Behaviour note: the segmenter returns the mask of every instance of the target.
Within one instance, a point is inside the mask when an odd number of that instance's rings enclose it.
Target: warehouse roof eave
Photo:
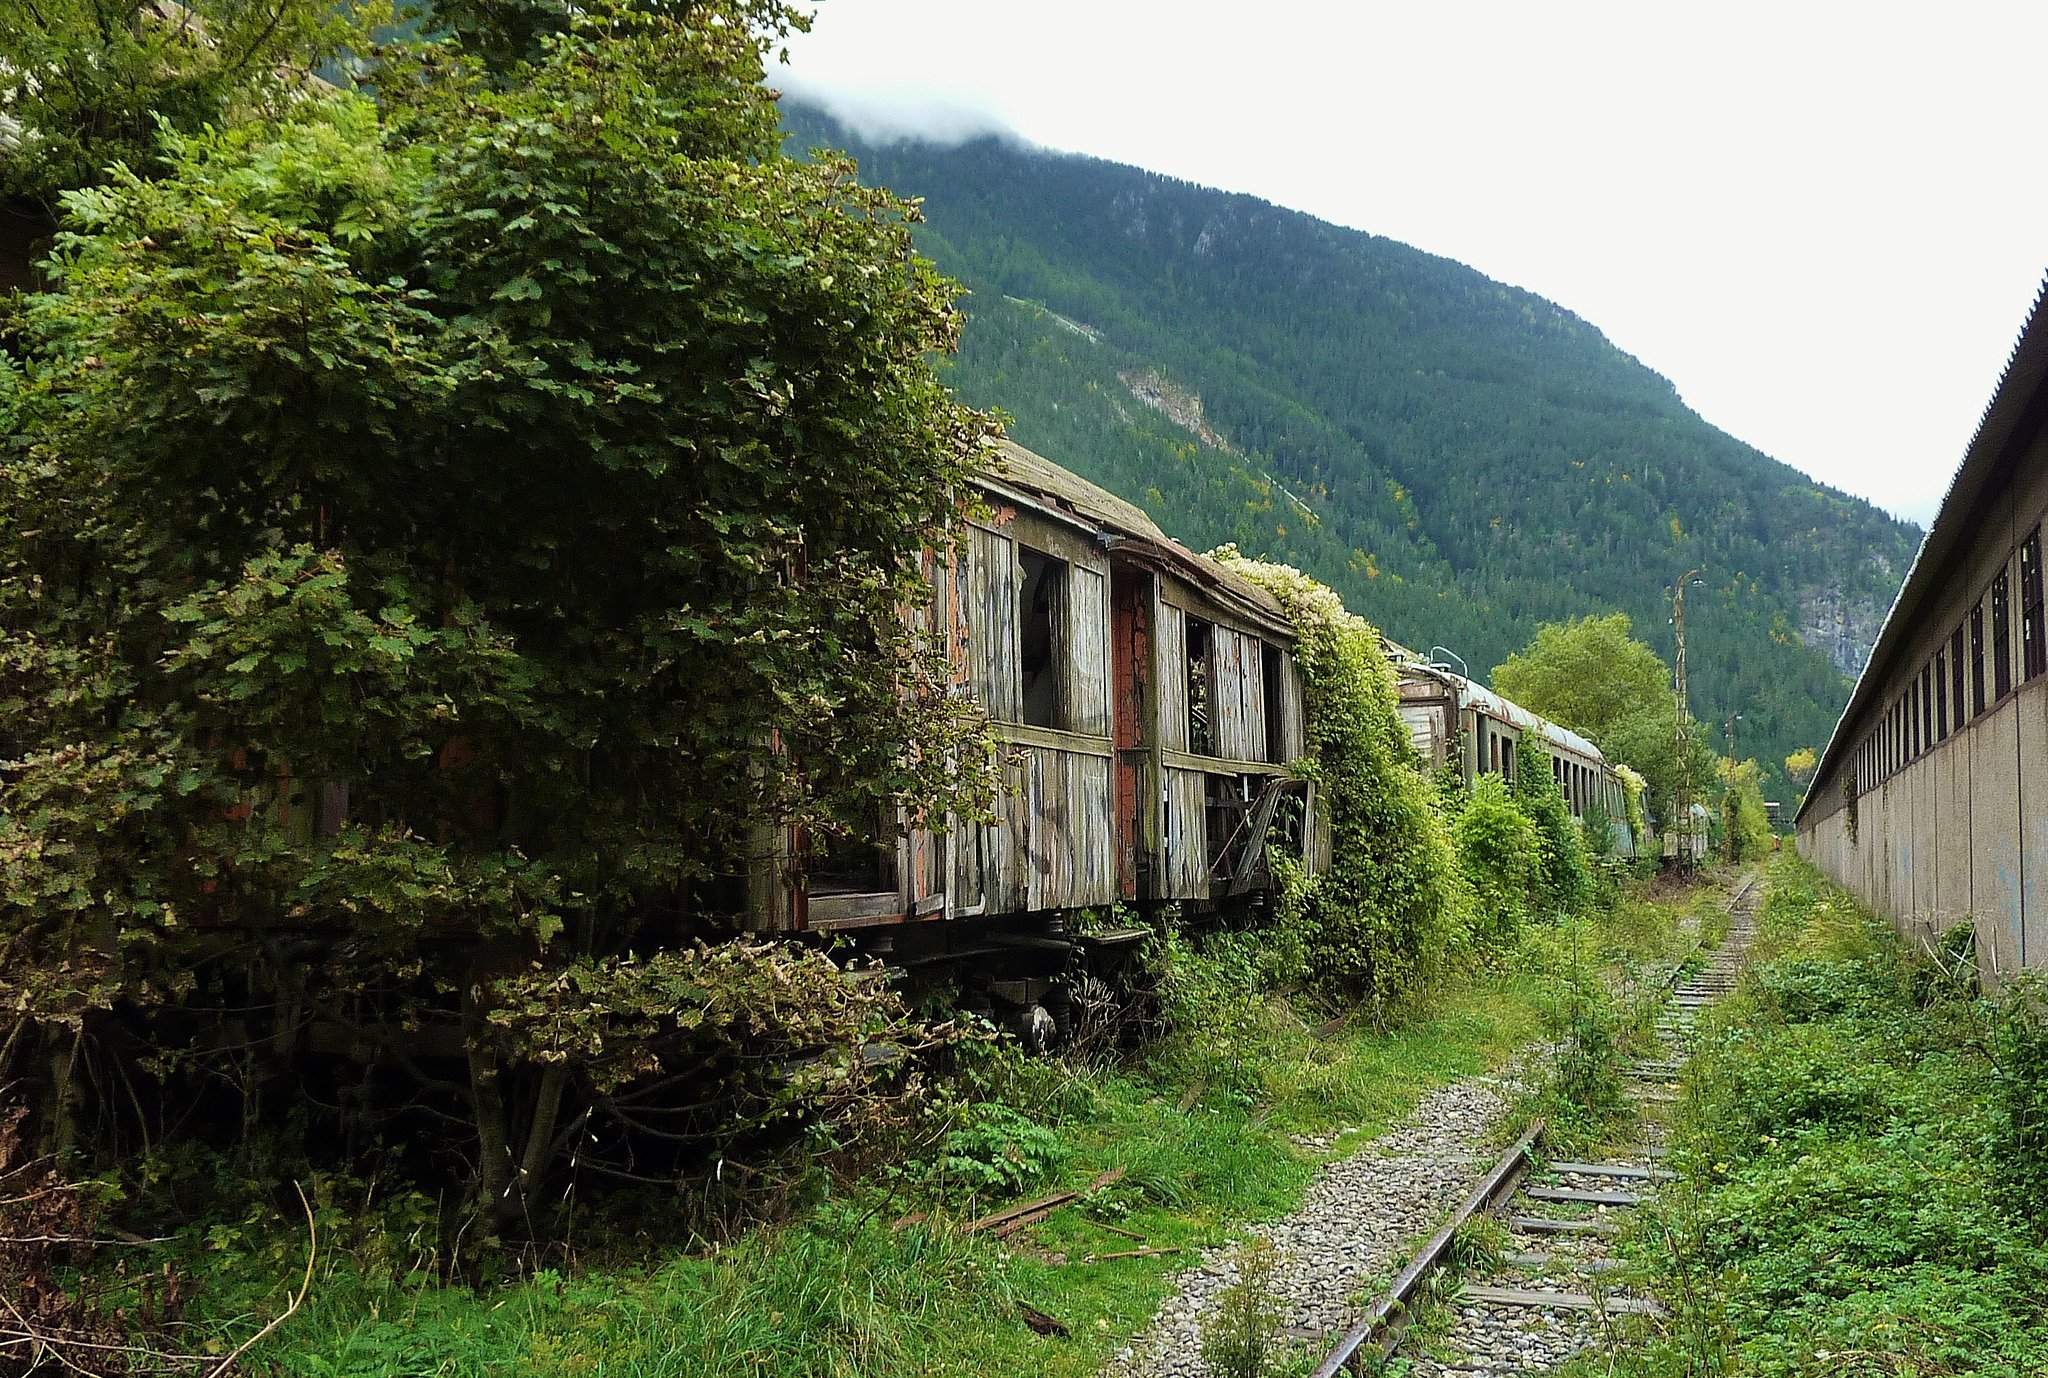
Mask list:
[[[1884,682],[1904,650],[1913,617],[1933,592],[1934,579],[1968,534],[1964,529],[1980,498],[1987,492],[2015,439],[2024,440],[2022,421],[2048,398],[2048,281],[2043,282],[1998,383],[1960,462],[1940,506],[1901,585],[1849,699],[1811,776],[1816,787],[1829,778],[1847,746],[1849,726]],[[1794,820],[1797,827],[1819,796],[1817,787],[1803,800]]]

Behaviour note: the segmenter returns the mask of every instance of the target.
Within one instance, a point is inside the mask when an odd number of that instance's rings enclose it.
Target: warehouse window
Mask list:
[[[1907,762],[1917,759],[1921,753],[1922,747],[1920,700],[1920,686],[1917,680],[1909,685],[1907,700]]]
[[[2000,569],[1993,582],[1991,592],[1991,628],[1994,694],[1994,702],[2004,697],[2012,687],[2010,588],[2009,568]]]
[[[1934,727],[1936,741],[1945,741],[1950,732],[1947,653],[1945,649],[1936,654],[1933,667],[1934,700],[1935,704]]]
[[[1063,561],[1020,546],[1018,555],[1022,573],[1019,598],[1019,660],[1021,680],[1022,722],[1032,726],[1055,728],[1064,727],[1057,629],[1065,611],[1067,567]]]
[[[1980,716],[1986,711],[1987,703],[1985,672],[1983,603],[1981,599],[1972,609],[1969,618],[1972,718]]]
[[[2038,525],[2021,546],[2020,561],[2022,643],[2024,680],[2031,680],[2048,670],[2048,642],[2044,642],[2043,609],[2043,576],[2041,566],[2041,533]]]
[[[1921,720],[1918,725],[1921,730],[1921,751],[1933,751],[1933,662],[1921,666],[1921,681],[1918,686],[1921,697]]]
[[[1960,728],[1966,720],[1965,697],[1964,630],[1960,624],[1951,637],[1948,655],[1951,680],[1951,693],[1950,700],[1953,706],[1953,724],[1956,729]]]

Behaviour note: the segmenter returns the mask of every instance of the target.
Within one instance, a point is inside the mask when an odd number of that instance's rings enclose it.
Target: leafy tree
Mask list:
[[[716,1138],[698,1102],[739,1106],[739,1123],[787,1125],[828,1110],[868,1063],[827,1055],[821,1080],[762,1072],[871,1038],[915,1040],[886,990],[805,1000],[838,979],[823,958],[767,944],[742,961],[686,945],[735,922],[773,826],[869,833],[899,809],[982,808],[994,760],[985,724],[951,695],[944,658],[902,613],[929,600],[926,556],[957,539],[960,484],[990,425],[949,398],[927,361],[955,341],[953,289],[910,249],[910,207],[857,185],[845,164],[783,159],[760,63],[781,11],[736,0],[673,15],[587,9],[519,72],[485,79],[435,54],[381,111],[356,95],[307,97],[272,119],[164,140],[165,173],[68,193],[55,290],[27,303],[22,362],[0,378],[0,999],[20,1023],[0,1038],[0,1057],[47,1068],[55,1138],[81,1122],[79,1067],[115,1058],[140,1093],[95,1120],[113,1126],[202,1087],[291,1088],[312,1038],[345,1039],[384,1077],[472,1118],[478,1198],[509,1219],[526,1216],[572,1121],[599,1138],[583,1166],[601,1171],[631,1126],[655,1134],[679,1169]],[[703,1052],[712,1030],[745,1026],[753,1043],[733,1061]]]
[[[1797,787],[1803,789],[1817,766],[1817,754],[1813,747],[1803,747],[1787,756],[1784,765],[1787,777]]]
[[[1729,862],[1759,860],[1768,853],[1771,841],[1771,830],[1761,790],[1761,773],[1755,760],[1735,761],[1722,757],[1718,763],[1722,794],[1721,807],[1722,843]]]
[[[1650,647],[1633,637],[1629,616],[1616,612],[1541,626],[1531,643],[1492,671],[1493,688],[1516,702],[1590,738],[1610,760],[1631,765],[1646,779],[1652,810],[1660,818],[1670,818],[1681,778],[1689,773],[1695,798],[1701,797],[1713,778],[1713,755],[1696,732],[1689,764],[1682,770],[1677,758],[1675,706],[1668,668]]]
[[[1619,612],[1542,625],[1529,645],[1492,670],[1491,683],[1499,693],[1597,741],[1624,723],[1671,702],[1671,671],[1649,646],[1633,637],[1629,615]]]
[[[148,0],[0,0],[0,197],[22,197],[52,207],[62,191],[104,181],[115,164],[146,174],[155,169],[160,125],[191,135],[203,128],[277,111],[308,93],[312,73],[331,59],[368,46],[371,29],[391,16],[388,4],[331,5],[312,0],[184,0],[174,5]]]

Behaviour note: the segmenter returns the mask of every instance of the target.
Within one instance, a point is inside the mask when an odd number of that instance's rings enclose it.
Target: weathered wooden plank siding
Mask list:
[[[970,533],[970,579],[968,615],[970,642],[970,667],[975,694],[994,719],[1015,722],[1021,718],[1021,682],[1017,623],[1021,576],[1014,542],[1005,536],[975,526]]]
[[[1168,899],[1206,899],[1210,892],[1207,853],[1206,776],[1200,772],[1167,768],[1163,773],[1164,812],[1161,869],[1161,895]]]
[[[1280,713],[1279,756],[1281,763],[1292,763],[1305,753],[1303,702],[1299,671],[1291,655],[1282,655],[1279,660],[1280,672],[1277,684],[1268,687],[1271,694],[1268,711]]]
[[[1265,718],[1266,710],[1263,645],[1256,637],[1219,625],[1213,637],[1212,699],[1216,705],[1217,725],[1216,754],[1232,760],[1263,761],[1267,748]]]
[[[984,832],[984,868],[993,881],[992,912],[1016,912],[1110,904],[1116,899],[1113,865],[1112,764],[1110,757],[1027,745],[1019,749],[1020,760],[1008,768],[1008,789],[1001,805],[1002,824]]]
[[[1189,749],[1189,723],[1186,662],[1186,616],[1180,608],[1162,601],[1158,604],[1157,631],[1157,693],[1160,740],[1163,749],[1183,752]]]
[[[1077,566],[1072,569],[1067,623],[1068,730],[1094,736],[1110,735],[1109,677],[1108,582],[1102,573]]]

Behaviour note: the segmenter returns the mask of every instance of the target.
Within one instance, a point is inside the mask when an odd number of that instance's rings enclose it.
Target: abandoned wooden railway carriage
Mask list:
[[[1398,666],[1400,711],[1418,755],[1434,770],[1453,764],[1467,788],[1478,775],[1492,773],[1513,781],[1518,745],[1523,735],[1532,732],[1573,817],[1581,822],[1601,816],[1612,830],[1615,850],[1622,855],[1635,855],[1634,839],[1627,820],[1625,792],[1619,775],[1595,744],[1441,665],[1425,662],[1403,648],[1393,647]]]
[[[1312,790],[1288,766],[1304,751],[1303,707],[1288,624],[1276,600],[1221,565],[1175,544],[1138,508],[1019,447],[1005,443],[983,475],[964,558],[942,561],[933,607],[963,691],[985,706],[1005,745],[1005,783],[992,824],[955,819],[949,829],[902,828],[893,849],[795,862],[789,850],[757,880],[756,923],[770,930],[843,932],[900,967],[956,966],[972,958],[1016,1004],[1034,1003],[1075,947],[1098,950],[1136,941],[1146,929],[1069,923],[1076,914],[1126,903],[1148,910],[1171,902],[1190,912],[1264,904],[1274,887],[1268,848],[1279,841],[1316,864]]]

